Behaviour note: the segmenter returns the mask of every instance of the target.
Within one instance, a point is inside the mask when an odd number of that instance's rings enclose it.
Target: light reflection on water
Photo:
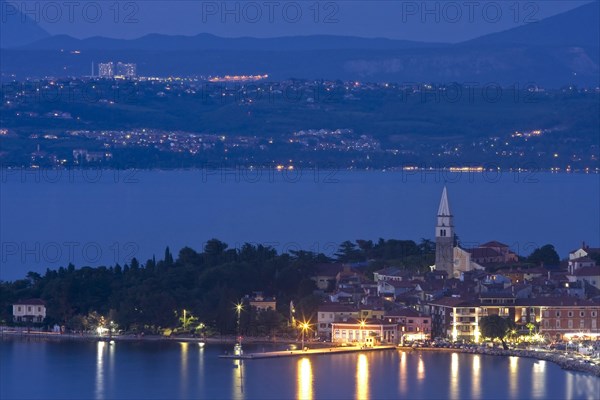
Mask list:
[[[405,352],[402,352],[400,356],[400,362],[399,373],[400,371],[399,380],[399,391],[401,394],[405,394],[407,390],[407,379],[408,381],[407,373],[407,356]]]
[[[452,353],[451,356],[450,382],[450,397],[453,399],[459,399],[460,392],[459,387],[459,358],[457,353]]]
[[[364,354],[359,354],[358,356],[356,374],[356,399],[362,400],[365,399],[369,399],[369,364],[367,356]]]
[[[417,367],[418,374],[417,376],[420,381],[425,379],[425,365],[423,360],[420,356],[418,363],[418,369]]]
[[[472,367],[471,394],[470,396],[474,398],[481,398],[481,364],[480,355],[474,355],[472,361]]]
[[[112,387],[114,377],[115,363],[115,351],[116,343],[113,341],[108,342],[102,341],[97,341],[96,346],[95,381],[95,399],[105,399],[107,396],[106,389]]]
[[[238,400],[244,399],[244,360],[233,360],[233,371],[232,390],[233,388],[232,397],[233,399]]]
[[[532,371],[532,389],[531,398],[546,398],[546,387],[545,383],[546,379],[546,361],[542,360],[539,360],[534,363]]]
[[[188,393],[188,360],[189,342],[179,342],[181,354],[180,355],[180,386],[182,394],[187,397]]]
[[[594,376],[565,371],[553,363],[524,358],[414,351],[390,351],[243,361],[219,359],[218,355],[230,350],[229,346],[209,345],[202,349],[192,343],[156,343],[58,342],[35,343],[0,341],[0,359],[2,367],[0,398],[22,399],[29,398],[59,399],[72,398],[115,399],[135,397],[144,399],[185,398],[281,399],[354,398],[363,399],[396,398],[400,399],[423,398],[500,398],[504,399],[549,398],[599,399],[600,380]],[[24,384],[23,376],[31,376],[37,385]],[[33,362],[40,368],[30,369]]]
[[[104,376],[104,350],[106,343],[103,341],[98,341],[97,345],[96,364],[96,374],[95,397],[97,399],[102,399],[105,397],[104,394],[105,385]]]
[[[518,389],[519,375],[518,373],[519,357],[510,356],[509,359],[509,393],[511,398],[517,398],[518,394]]]
[[[302,400],[313,400],[313,377],[311,361],[309,358],[304,357],[297,361],[297,399]]]

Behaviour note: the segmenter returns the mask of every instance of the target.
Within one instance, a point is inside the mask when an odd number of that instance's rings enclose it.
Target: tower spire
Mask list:
[[[438,212],[438,216],[451,216],[449,204],[447,194],[447,190],[445,185],[444,187],[439,207]]]

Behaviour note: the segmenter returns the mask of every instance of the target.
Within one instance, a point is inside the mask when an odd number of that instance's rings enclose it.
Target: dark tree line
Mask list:
[[[313,318],[321,298],[315,291],[315,283],[311,279],[318,264],[335,261],[324,255],[306,251],[295,251],[279,254],[271,247],[247,244],[238,249],[230,249],[224,242],[214,239],[207,242],[201,253],[189,247],[182,248],[176,257],[166,248],[161,260],[153,258],[143,263],[134,258],[129,264],[93,268],[89,267],[75,268],[73,264],[54,270],[48,270],[43,275],[33,272],[28,273],[25,279],[9,282],[0,282],[0,319],[5,322],[12,321],[12,302],[30,298],[41,298],[47,302],[47,325],[59,324],[71,329],[86,329],[85,316],[99,314],[116,322],[122,330],[140,332],[156,332],[161,328],[178,326],[178,312],[185,309],[205,325],[222,334],[234,333],[236,329],[236,318],[233,306],[245,295],[258,291],[277,297],[278,310],[274,313],[255,313],[247,308],[240,321],[244,334],[266,334],[284,325],[289,315],[289,304],[293,299],[298,317]],[[431,264],[433,247],[431,241],[423,240],[419,246],[413,241],[387,240],[380,239],[377,243],[362,240],[342,243],[336,255],[338,262],[352,263],[370,261],[363,269],[366,275],[386,264],[424,268]]]

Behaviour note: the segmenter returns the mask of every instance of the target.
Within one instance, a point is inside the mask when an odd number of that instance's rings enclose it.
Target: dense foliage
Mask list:
[[[76,268],[72,265],[56,270],[47,270],[44,276],[30,271],[24,280],[0,283],[0,318],[7,323],[12,320],[12,303],[21,299],[40,298],[47,302],[47,324],[60,324],[75,330],[87,330],[99,314],[114,321],[123,329],[136,332],[155,332],[162,328],[179,326],[181,311],[185,309],[210,329],[223,334],[236,332],[235,304],[246,295],[259,291],[277,298],[278,311],[258,313],[247,306],[241,316],[241,327],[244,334],[267,334],[284,325],[288,317],[290,300],[294,302],[298,317],[312,318],[321,299],[315,292],[316,286],[311,278],[318,264],[334,261],[321,254],[301,251],[279,254],[270,247],[246,244],[239,249],[230,249],[224,242],[214,239],[207,242],[201,253],[187,247],[181,249],[177,257],[167,248],[161,260],[152,259],[143,264],[134,258],[124,266]],[[380,239],[376,244],[370,241],[344,242],[337,253],[339,261],[353,263],[369,260],[378,260],[359,264],[366,275],[386,264],[422,269],[432,263],[432,242],[425,240],[419,245],[412,241],[386,240]]]

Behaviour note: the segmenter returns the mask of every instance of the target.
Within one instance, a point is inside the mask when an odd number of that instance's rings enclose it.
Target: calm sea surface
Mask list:
[[[227,399],[369,399],[477,398],[496,399],[597,399],[600,395],[600,379],[589,375],[564,371],[552,363],[527,359],[451,353],[425,353],[393,351],[244,361],[224,360],[217,357],[231,346],[209,345],[202,349],[195,343],[170,342],[166,343],[130,343],[31,341],[10,339],[0,341],[0,394],[2,399],[118,399],[126,398],[149,399]],[[245,350],[264,350],[259,346]]]
[[[168,244],[176,254],[185,245],[201,250],[207,239],[218,238],[236,248],[247,242],[269,244],[281,252],[299,248],[333,254],[343,240],[390,238],[409,239],[433,238],[435,219],[443,185],[447,184],[451,209],[455,217],[456,231],[464,245],[468,247],[496,239],[510,245],[516,253],[528,255],[537,247],[549,243],[554,244],[562,258],[584,241],[600,247],[600,175],[532,173],[369,172],[347,172],[300,170],[284,172],[238,170],[234,171],[4,171],[0,180],[0,237],[1,241],[0,280],[22,278],[30,270],[43,271],[73,262],[76,266],[124,263],[134,256],[143,262],[155,255],[161,259]]]

